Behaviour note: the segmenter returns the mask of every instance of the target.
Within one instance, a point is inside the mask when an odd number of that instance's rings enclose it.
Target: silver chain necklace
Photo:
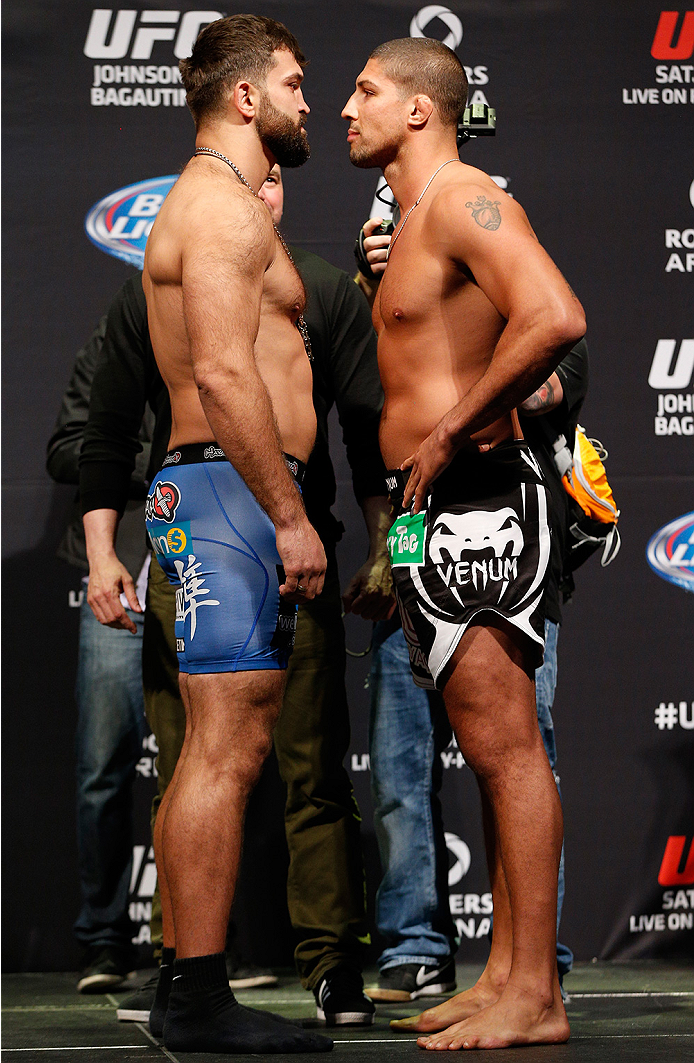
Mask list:
[[[412,211],[418,206],[437,174],[449,163],[461,161],[457,158],[453,158],[448,160],[439,166],[429,179],[423,189],[415,203],[409,208],[401,222],[399,227],[393,236],[386,253],[386,263],[389,258],[396,241],[400,235]]]
[[[250,191],[258,199],[258,194],[237,166],[228,158],[217,150],[201,147],[195,150],[194,155],[211,155],[226,163],[234,172],[240,180]],[[297,327],[302,337],[307,356],[310,362],[313,362],[312,347],[307,325],[302,313],[297,320]],[[280,231],[273,221],[273,228],[289,260],[296,269],[294,261],[289,248]]]

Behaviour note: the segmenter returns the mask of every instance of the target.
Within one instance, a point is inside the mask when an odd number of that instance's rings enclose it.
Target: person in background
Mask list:
[[[146,729],[141,674],[143,615],[122,603],[135,634],[99,625],[87,603],[87,557],[79,504],[76,500],[57,555],[84,573],[80,613],[76,696],[78,711],[76,738],[76,808],[79,882],[82,903],[73,931],[87,953],[77,986],[80,993],[102,993],[120,986],[135,963],[136,952],[132,944],[134,929],[128,910],[133,854],[132,787]],[[91,384],[106,330],[106,317],[102,318],[88,342],[79,350],[47,451],[47,472],[57,483],[79,484],[79,456],[88,413]],[[153,419],[148,410],[138,432],[141,449],[131,476],[125,487],[126,499],[116,545],[143,607],[150,553],[141,531]]]

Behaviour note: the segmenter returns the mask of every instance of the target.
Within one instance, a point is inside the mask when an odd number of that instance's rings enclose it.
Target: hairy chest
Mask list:
[[[261,316],[286,317],[295,322],[306,307],[306,292],[300,276],[284,249],[278,245],[273,263],[267,270],[264,277]]]

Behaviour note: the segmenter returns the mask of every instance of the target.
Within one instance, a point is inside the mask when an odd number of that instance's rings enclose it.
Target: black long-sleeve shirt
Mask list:
[[[384,468],[378,442],[378,427],[383,398],[376,358],[376,340],[367,301],[347,274],[309,252],[292,248],[293,258],[305,284],[308,300],[305,316],[313,349],[314,402],[317,418],[317,435],[302,491],[308,515],[327,546],[340,538],[340,525],[330,511],[336,499],[336,484],[328,447],[328,413],[336,405],[357,500],[385,493]],[[102,350],[94,376],[88,420],[80,453],[80,486],[82,513],[103,507],[123,511],[139,447],[138,435],[146,402],[156,414],[147,478],[150,482],[162,464],[172,426],[168,393],[157,368],[148,332],[146,304],[139,273],[125,282],[110,307]]]
[[[70,380],[63,397],[54,430],[47,446],[46,467],[50,476],[58,483],[79,485],[79,458],[88,417],[92,383],[107,329],[107,318],[105,314],[87,342],[77,353]],[[150,445],[153,423],[151,412],[147,409],[139,430],[139,442],[142,448],[137,457],[134,470],[127,486],[127,500],[118,529],[116,546],[119,557],[136,579],[146,555],[147,548],[142,535],[142,520],[143,502],[147,492],[146,478],[150,455]],[[58,557],[85,571],[89,570],[78,491],[66,529],[57,551]]]

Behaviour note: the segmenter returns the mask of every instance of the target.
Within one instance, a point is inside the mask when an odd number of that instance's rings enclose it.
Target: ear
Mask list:
[[[430,98],[424,94],[419,94],[412,99],[408,113],[408,126],[413,129],[419,129],[425,127],[434,110],[434,106]]]
[[[259,98],[259,93],[257,87],[248,81],[239,81],[235,85],[229,102],[234,106],[241,116],[247,120],[250,120],[256,116]]]

